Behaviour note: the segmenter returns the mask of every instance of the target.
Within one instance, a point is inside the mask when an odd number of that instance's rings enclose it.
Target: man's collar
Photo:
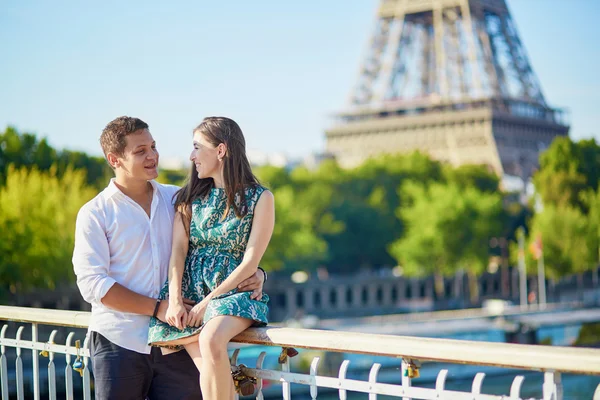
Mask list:
[[[122,191],[117,187],[116,182],[116,178],[112,177],[114,178],[111,178],[109,183],[107,187],[105,188],[104,193],[106,197],[106,198],[110,198],[116,194],[122,194],[124,195]],[[151,180],[149,181],[153,188],[153,196],[157,195],[158,189],[158,184],[155,180]]]

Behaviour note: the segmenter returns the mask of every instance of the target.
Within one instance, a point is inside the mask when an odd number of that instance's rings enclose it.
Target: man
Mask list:
[[[116,175],[104,190],[81,208],[77,217],[73,263],[78,286],[84,299],[92,305],[92,315],[89,328],[92,361],[95,383],[95,396],[96,400],[115,399],[159,399],[184,400],[201,398],[198,372],[186,351],[162,355],[160,349],[147,346],[149,318],[154,316],[164,321],[169,302],[157,300],[161,287],[167,278],[171,247],[174,212],[172,202],[177,186],[157,184],[159,154],[147,124],[138,118],[120,117],[108,123],[99,140],[106,158]],[[265,275],[259,270],[256,275],[241,284],[239,290],[254,290],[252,297],[260,296]]]

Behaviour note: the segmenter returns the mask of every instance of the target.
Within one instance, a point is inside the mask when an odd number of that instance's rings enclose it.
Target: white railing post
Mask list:
[[[39,363],[38,352],[36,348],[32,348],[32,354],[33,376],[33,382],[34,400],[40,400],[39,374]],[[34,344],[38,342],[38,323],[32,323],[32,341]]]
[[[230,366],[232,367],[236,366],[238,362],[237,360],[239,353],[240,349],[238,348],[239,349],[235,349],[230,360]],[[234,400],[239,400],[239,395],[236,390],[236,392],[234,394]]]
[[[472,391],[470,391],[474,394],[481,394],[481,392],[483,381],[485,377],[485,373],[481,372],[477,373],[473,381],[472,386]]]
[[[543,395],[543,400],[563,400],[563,390],[561,378],[561,374],[557,372],[544,372]]]
[[[54,353],[51,349],[47,354],[49,359],[48,366],[48,380],[49,400],[56,400],[57,396],[56,389],[56,374],[54,360]],[[53,330],[49,338],[48,343],[50,344],[54,344],[54,339],[57,333],[57,330]]]
[[[91,384],[89,364],[89,357],[85,356],[85,352],[89,347],[89,336],[86,335],[83,346],[84,347],[80,350],[84,353],[83,357],[83,371],[81,372],[82,376],[83,384],[83,396],[84,400],[91,400]]]
[[[378,363],[374,363],[371,368],[369,375],[369,383],[373,385],[377,384],[377,376],[382,365]],[[377,400],[378,398],[377,394],[372,392],[370,393],[369,394],[369,400]]]
[[[320,359],[320,357],[314,357],[311,363],[310,370],[310,375],[313,380],[317,376],[317,372],[318,366]],[[318,391],[318,387],[315,382],[311,380],[310,391],[311,400],[313,400],[317,399]]]
[[[347,400],[347,393],[345,389],[344,381],[346,378],[347,371],[349,366],[350,362],[349,360],[344,360],[341,365],[340,367],[338,376],[340,389],[339,390],[339,399],[342,400]]]
[[[263,388],[263,380],[282,383],[282,399],[291,400],[291,384],[302,386],[314,400],[321,388],[338,391],[340,400],[345,400],[349,391],[367,394],[370,400],[386,396],[407,399],[431,400],[444,398],[460,400],[486,400],[521,399],[524,376],[515,376],[508,395],[481,394],[484,372],[478,372],[469,391],[446,390],[447,376],[455,377],[453,367],[442,369],[428,363],[422,371],[424,380],[431,379],[432,368],[439,372],[434,388],[413,385],[412,379],[419,378],[420,360],[491,367],[489,374],[497,367],[533,371],[546,371],[539,400],[563,400],[562,371],[600,376],[600,350],[559,347],[522,345],[367,334],[349,332],[269,327],[251,329],[234,338],[233,342],[269,346],[274,350],[281,348],[277,366],[263,368],[267,352],[263,351],[258,355],[255,368],[240,367],[245,375],[257,379],[257,400],[272,396],[274,387]],[[91,400],[91,386],[89,350],[89,337],[80,345],[80,340],[74,341],[74,332],[69,333],[64,346],[53,343],[57,330],[52,332],[47,342],[39,343],[39,326],[55,324],[80,328],[86,326],[89,313],[84,313],[0,306],[0,319],[32,324],[32,341],[22,339],[25,326],[18,327],[15,339],[7,338],[8,326],[4,325],[0,331],[0,372],[2,400],[8,400],[11,395],[19,399],[44,397],[53,400],[57,398],[55,354],[66,354],[65,380],[66,398],[73,400],[73,370],[82,374],[83,399]],[[309,373],[291,372],[290,356],[297,354],[294,347],[330,352],[388,358],[381,364],[364,365],[362,358],[350,367],[349,359],[342,362],[337,377],[317,375],[319,357],[313,358]],[[32,369],[23,372],[23,350],[32,351]],[[39,355],[48,357],[48,385],[44,385],[45,370],[40,370]],[[12,368],[12,358],[6,352],[6,347],[16,348],[15,369]],[[237,364],[240,352],[238,348],[231,359],[232,364]],[[401,377],[397,376],[397,362],[401,360]],[[600,397],[600,387],[594,396]],[[12,386],[16,376],[16,389]]]
[[[0,381],[2,396],[2,400],[9,400],[8,387],[8,376],[7,359],[5,353],[5,347],[3,343],[0,347]],[[0,341],[5,340],[5,336],[8,326],[8,325],[4,325],[0,333]]]
[[[73,371],[71,363],[71,355],[66,353],[65,382],[65,388],[66,400],[74,400],[73,383]],[[66,346],[67,348],[71,347],[71,342],[74,336],[74,332],[70,332],[66,339]]]
[[[402,387],[404,388],[405,392],[408,392],[410,387],[411,387],[411,378],[409,377],[409,373],[408,371],[409,367],[409,363],[406,359],[402,359],[401,366],[401,371]],[[403,400],[411,400],[411,398],[407,397],[403,397]]]
[[[25,327],[22,326],[18,328],[16,336],[16,362],[15,360],[16,368],[16,376],[17,392],[17,396],[18,400],[24,400],[24,383],[23,368],[23,364],[21,356],[21,349],[20,345],[22,333]]]
[[[521,388],[525,378],[522,376],[518,376],[513,379],[513,382],[510,389],[510,398],[513,399],[520,399],[521,397]]]
[[[264,397],[262,392],[263,384],[263,379],[259,376],[257,379],[257,385],[256,389],[257,391],[257,395],[256,400],[264,400]],[[266,352],[262,351],[259,356],[256,363],[256,369],[260,370],[261,369],[263,368],[263,363],[266,356]]]
[[[448,370],[446,369],[442,369],[438,374],[436,381],[435,388],[437,393],[437,397],[441,399],[445,397],[444,396],[446,380],[448,374]]]
[[[291,390],[290,383],[286,380],[285,379],[282,383],[282,395],[284,400],[291,400]],[[286,353],[284,357],[284,361],[281,365],[281,368],[283,372],[290,372],[290,369],[289,358]],[[282,352],[287,352],[287,348],[282,348]]]

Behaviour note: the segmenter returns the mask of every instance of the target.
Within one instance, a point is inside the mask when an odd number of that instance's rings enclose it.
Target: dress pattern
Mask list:
[[[245,190],[247,214],[239,219],[231,208],[226,216],[227,199],[224,189],[214,187],[207,196],[195,200],[192,204],[189,245],[182,277],[182,297],[199,302],[225,280],[241,262],[246,248],[253,220],[255,206],[260,196],[266,189],[259,185],[249,187]],[[217,315],[231,315],[254,320],[254,326],[263,326],[267,324],[268,304],[269,298],[264,292],[261,300],[250,300],[251,292],[239,292],[235,289],[227,293],[212,299],[205,310],[203,325]],[[151,318],[148,339],[149,344],[171,347],[167,342],[187,337],[199,333],[202,327],[186,327],[182,330],[164,323],[156,318]],[[159,298],[165,300],[168,296],[168,280],[162,287]],[[236,195],[236,204],[241,200]]]

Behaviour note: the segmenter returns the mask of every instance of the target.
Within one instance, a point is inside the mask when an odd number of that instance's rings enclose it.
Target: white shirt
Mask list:
[[[173,196],[179,188],[171,185],[165,185],[152,181],[153,191],[150,218],[142,207],[120,191],[112,179],[108,186],[99,194],[80,209],[77,217],[73,260],[74,270],[77,277],[77,284],[84,299],[92,305],[92,310],[89,331],[98,332],[114,343],[124,348],[141,353],[150,354],[150,347],[147,343],[150,317],[132,313],[119,312],[104,306],[101,300],[112,286],[116,282],[133,291],[149,297],[157,298],[161,289],[167,278],[171,248],[174,213]]]

